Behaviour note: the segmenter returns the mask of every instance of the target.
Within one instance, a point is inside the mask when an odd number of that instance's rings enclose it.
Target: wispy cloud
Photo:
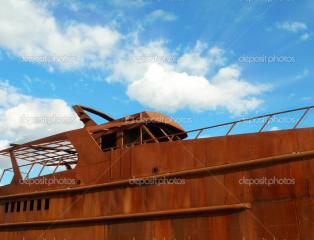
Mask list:
[[[304,96],[306,97],[302,97],[301,100],[306,101],[311,101],[313,98],[310,96]]]
[[[169,22],[175,21],[178,17],[174,14],[170,12],[162,10],[162,9],[152,11],[147,17],[147,20],[152,22],[158,20]]]
[[[309,76],[310,71],[308,69],[304,69],[301,73],[297,74],[294,78],[296,80],[301,80]]]
[[[301,40],[305,41],[309,39],[310,38],[310,34],[306,33],[305,33],[301,35]]]
[[[119,7],[136,8],[140,8],[145,6],[151,1],[143,0],[126,0],[128,1],[124,0],[110,0],[111,4],[116,6]]]
[[[307,30],[307,26],[306,23],[302,22],[290,22],[286,21],[286,22],[277,23],[277,27],[282,30],[289,31],[287,32],[297,33],[302,31]]]
[[[297,21],[293,22],[286,21],[284,22],[280,22],[276,24],[277,28],[280,30],[295,34],[299,34],[302,41],[305,41],[309,39],[310,35],[307,31],[308,29],[308,27],[306,23]]]

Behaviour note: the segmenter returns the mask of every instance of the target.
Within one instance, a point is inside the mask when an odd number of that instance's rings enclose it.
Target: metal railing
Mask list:
[[[202,134],[207,130],[213,129],[221,127],[228,127],[226,131],[222,136],[226,136],[231,135],[233,130],[241,123],[247,123],[251,121],[260,120],[265,120],[260,122],[263,124],[258,128],[257,132],[256,130],[251,133],[259,133],[263,132],[274,117],[277,116],[286,114],[291,113],[295,113],[300,112],[302,116],[298,117],[292,127],[283,129],[281,130],[294,129],[298,128],[304,119],[314,107],[314,106],[309,106],[307,107],[299,108],[285,111],[277,112],[269,114],[239,120],[205,127],[178,133],[172,134],[165,136],[157,137],[153,140],[160,142],[162,142],[158,140],[164,140],[166,139],[170,141],[181,140],[180,135],[185,134],[190,135],[193,133],[197,136],[188,139],[196,139],[200,138]],[[125,147],[131,147],[143,144],[152,143],[153,138],[148,140],[144,140],[141,142],[134,143],[122,146],[123,147],[111,147],[102,150],[104,151],[111,151]],[[213,135],[212,138],[219,135]],[[240,133],[248,133],[244,131]],[[314,125],[314,119],[313,121],[313,127]]]
[[[300,108],[290,110],[273,113],[250,118],[243,119],[235,121],[215,125],[197,129],[192,130],[183,132],[189,135],[191,133],[196,133],[196,135],[194,139],[198,139],[200,136],[205,130],[217,128],[219,127],[230,126],[227,130],[224,136],[229,136],[238,124],[257,120],[261,119],[265,119],[264,123],[263,124],[259,129],[259,130],[252,133],[259,133],[263,132],[266,128],[266,126],[270,123],[272,118],[276,116],[285,114],[289,113],[302,112],[302,114],[295,123],[292,127],[283,129],[283,130],[292,129],[296,129],[301,123],[309,112],[311,110],[314,108],[314,106],[310,106],[306,107]],[[178,136],[183,133],[175,133],[177,134],[168,135],[169,138],[173,140],[175,136]],[[166,138],[164,137],[165,136],[157,138],[157,139]],[[313,122],[313,127],[314,125],[314,120]]]

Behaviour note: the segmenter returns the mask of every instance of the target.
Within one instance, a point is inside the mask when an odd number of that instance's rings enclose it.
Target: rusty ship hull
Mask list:
[[[200,133],[205,129],[198,129],[193,139],[183,139],[189,134],[170,121],[163,125],[142,121],[143,116],[128,117],[116,124],[114,119],[104,116],[111,121],[106,125],[97,125],[88,118],[85,112],[93,109],[76,107],[76,111],[85,124],[84,128],[63,133],[21,145],[14,145],[1,153],[11,158],[14,176],[10,184],[0,187],[0,239],[9,240],[21,239],[112,240],[132,240],[239,239],[243,240],[258,239],[265,240],[314,239],[314,128],[297,128],[296,126],[291,129],[230,135],[230,131],[238,122],[228,123],[229,131],[223,136],[199,138]],[[30,157],[30,166],[39,159],[37,164],[48,166],[64,166],[67,170],[33,178],[21,173],[17,159],[28,157],[35,152],[46,157],[45,163],[38,155]],[[65,152],[60,159],[51,161],[52,155],[62,151]],[[135,133],[139,128],[139,139],[135,139],[133,135],[126,139],[123,134]],[[157,126],[167,126],[161,131],[165,135],[158,135],[155,130]],[[108,138],[110,134],[115,137],[114,145]],[[109,148],[99,139],[110,141]],[[61,179],[70,181],[56,181]]]

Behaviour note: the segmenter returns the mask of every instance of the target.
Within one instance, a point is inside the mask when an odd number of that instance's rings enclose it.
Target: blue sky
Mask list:
[[[206,0],[136,0],[124,1],[120,0],[102,1],[28,1],[10,0],[0,6],[0,112],[0,141],[2,148],[10,142],[20,142],[80,126],[77,122],[48,126],[34,122],[21,122],[21,116],[56,115],[71,115],[70,106],[76,104],[87,105],[105,112],[114,117],[119,117],[142,111],[159,111],[178,118],[191,120],[178,122],[187,130],[241,118],[313,104],[313,45],[314,5],[313,1],[269,0],[210,1]]]

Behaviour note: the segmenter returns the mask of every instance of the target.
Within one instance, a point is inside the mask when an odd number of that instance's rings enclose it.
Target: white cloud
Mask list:
[[[276,126],[274,126],[269,130],[272,131],[277,131],[281,129]]]
[[[135,81],[129,85],[127,92],[129,97],[153,108],[168,111],[175,111],[182,108],[188,108],[194,110],[214,110],[218,108],[223,108],[235,114],[239,114],[254,109],[263,102],[255,97],[270,88],[265,85],[254,85],[240,78],[240,69],[234,65],[220,69],[216,75],[210,80],[203,77],[190,75],[186,73],[182,73],[167,69],[157,64],[152,64],[142,79]]]
[[[150,13],[147,18],[148,20],[149,21],[154,22],[152,21],[160,20],[168,22],[175,21],[177,18],[178,17],[174,14],[170,12],[162,10],[163,9],[157,9],[159,10],[155,10]]]
[[[0,140],[0,149],[3,149],[8,147],[10,143],[9,142],[8,140]]]
[[[297,33],[301,31],[307,30],[307,26],[306,23],[300,22],[292,22],[284,21],[286,22],[277,23],[277,26],[279,29],[294,33]]]
[[[286,22],[277,23],[277,28],[281,30],[295,34],[300,34],[300,38],[302,41],[306,41],[310,38],[310,34],[306,32],[308,29],[308,27],[306,23],[302,22],[292,22],[284,21]]]
[[[0,82],[0,98],[4,101],[0,101],[0,147],[7,146],[9,142],[19,142],[19,143],[51,135],[68,130],[79,128],[82,126],[76,115],[67,104],[66,102],[60,99],[50,99],[36,98],[22,94],[7,82]]]
[[[8,81],[0,81],[0,111],[1,109],[2,108],[6,108],[17,104],[21,102],[25,101],[30,98],[28,97],[18,93],[16,89],[10,85]]]
[[[108,80],[111,81],[124,81],[127,85],[127,95],[132,99],[157,110],[174,111],[181,109],[186,108],[196,111],[214,110],[218,108],[223,108],[234,114],[249,111],[254,109],[260,105],[263,101],[257,96],[269,89],[269,86],[261,85],[256,85],[243,80],[241,76],[241,70],[235,65],[225,66],[227,61],[223,50],[217,47],[210,48],[203,42],[197,42],[194,47],[184,52],[178,57],[165,47],[165,41],[153,41],[144,46],[137,42],[131,43],[129,48],[121,50],[116,62],[112,65],[112,74]],[[158,61],[166,59],[178,61]],[[162,58],[169,56],[169,58]]]
[[[11,167],[11,162],[9,158],[4,156],[2,156],[0,155],[0,176],[2,175],[2,171],[1,170],[6,169]],[[9,146],[9,141],[7,140],[0,140],[0,150],[3,149],[8,148]],[[1,182],[0,185],[1,187]]]
[[[36,98],[22,94],[14,87],[10,85],[8,81],[0,81],[0,150],[9,147],[9,143],[22,143],[44,137],[69,130],[82,127],[82,124],[76,115],[67,104],[65,101],[58,99],[50,99]],[[9,157],[0,156],[0,175],[2,174],[2,170],[12,167]],[[9,181],[8,175],[6,176],[4,182]]]
[[[63,70],[79,68],[80,67],[87,67],[96,68],[105,65],[105,60],[111,55],[114,48],[121,36],[118,32],[106,26],[92,26],[82,23],[72,22],[65,25],[60,25],[52,14],[44,6],[29,0],[19,1],[21,0],[9,0],[3,2],[0,6],[0,47],[8,50],[19,57],[30,57],[25,60],[30,60],[34,62],[43,63],[56,66]]]
[[[125,46],[125,48],[119,51],[116,56],[114,64],[112,66],[112,72],[108,79],[109,82],[115,81],[119,81],[132,82],[141,78],[148,69],[150,65],[154,63],[158,63],[164,65],[171,61],[175,60],[175,55],[171,54],[169,50],[164,47],[164,41],[160,40],[161,41],[152,41],[145,45],[142,45],[136,42],[133,42],[129,45]]]
[[[81,68],[94,68],[105,70],[109,73],[108,82],[121,81],[127,84],[127,95],[145,105],[159,109],[172,111],[186,107],[195,110],[211,110],[222,107],[233,113],[251,110],[257,107],[263,101],[256,96],[267,90],[265,86],[257,85],[242,80],[240,69],[233,65],[226,66],[226,59],[224,55],[224,50],[214,46],[210,48],[207,44],[199,41],[191,48],[186,50],[177,57],[177,52],[167,49],[165,40],[153,41],[146,44],[140,43],[137,32],[122,36],[116,31],[106,26],[92,26],[82,23],[73,22],[61,25],[46,6],[30,0],[21,1],[17,0],[10,0],[4,2],[0,7],[0,46],[19,57],[28,56],[48,56],[48,61],[53,57],[57,57],[54,62],[44,62],[50,72],[56,69],[69,70]],[[8,119],[24,110],[35,114],[43,109],[47,109],[46,113],[57,111],[57,107],[64,110],[68,107],[62,100],[36,99],[18,93],[16,89],[6,83],[1,83],[6,89],[0,89],[0,101],[4,103],[1,110]],[[4,133],[14,139],[24,139],[29,128],[18,122],[16,131],[12,125]],[[168,21],[174,20],[175,16],[162,10],[157,10],[151,13],[152,18],[161,19]],[[1,118],[0,122],[4,126],[11,121]],[[160,96],[155,96],[160,89],[163,89]],[[145,91],[151,93],[153,97],[147,97]],[[122,4],[122,1],[116,0],[113,4]],[[38,62],[47,60],[46,58],[39,58]],[[144,91],[144,93],[136,93],[136,91]],[[138,1],[139,6],[144,1]],[[10,90],[13,94],[7,94]],[[119,48],[115,46],[119,43]]]
[[[224,56],[223,57],[224,51],[218,47],[214,47],[210,49],[208,47],[205,43],[198,41],[193,49],[183,54],[178,60],[178,69],[187,72],[191,74],[196,74],[205,75],[215,67],[224,65],[226,60]]]

